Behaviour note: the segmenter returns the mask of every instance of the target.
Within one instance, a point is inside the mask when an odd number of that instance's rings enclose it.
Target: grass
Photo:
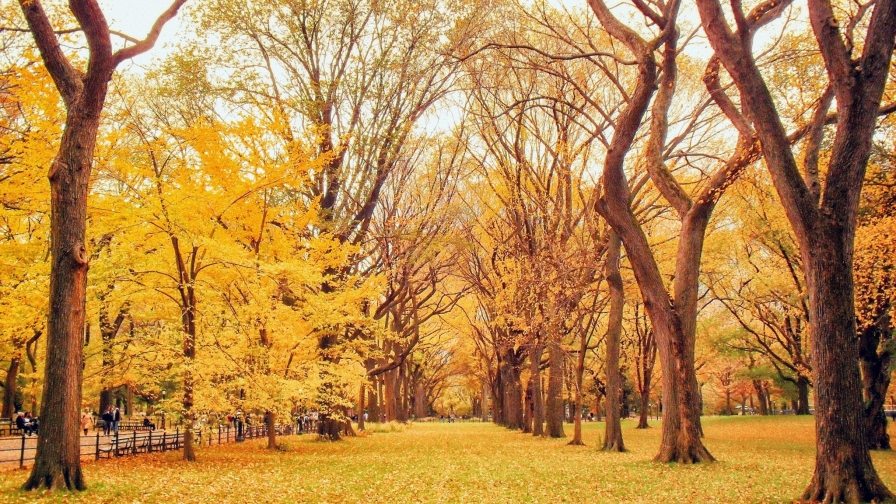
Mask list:
[[[83,502],[87,503],[170,502],[672,502],[788,502],[799,495],[810,480],[814,461],[813,418],[802,417],[713,417],[704,419],[707,446],[720,462],[693,466],[654,463],[649,461],[658,449],[660,429],[634,430],[634,421],[623,422],[627,454],[602,453],[596,448],[604,424],[585,424],[585,447],[566,446],[567,440],[537,439],[486,423],[416,424],[399,432],[377,433],[336,443],[315,441],[312,436],[283,438],[289,448],[284,451],[265,451],[263,441],[201,449],[198,463],[191,464],[179,461],[179,453],[156,454],[85,464],[84,469],[89,489],[82,493],[43,494],[16,490],[26,477],[25,471],[5,472],[0,477],[0,502]],[[873,453],[878,472],[891,489],[896,489],[896,453]]]

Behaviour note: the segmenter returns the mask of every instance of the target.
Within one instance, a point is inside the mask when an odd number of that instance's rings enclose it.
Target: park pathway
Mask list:
[[[21,463],[26,467],[30,467],[35,457],[37,441],[37,435],[25,436],[25,446],[22,450],[22,436],[0,437],[0,472],[18,469]],[[80,436],[80,451],[82,459],[95,459],[98,441],[101,449],[108,450],[113,443],[114,437],[92,433]],[[156,431],[160,436],[162,431]]]

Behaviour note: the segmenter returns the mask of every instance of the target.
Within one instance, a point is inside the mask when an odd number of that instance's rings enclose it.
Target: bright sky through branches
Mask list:
[[[171,0],[99,0],[111,29],[121,32],[137,39],[143,39],[148,33],[156,19],[171,5]],[[180,39],[183,35],[182,30],[183,14],[189,5],[189,1],[187,6],[183,7],[175,18],[166,24],[156,45],[152,50],[137,57],[132,61],[137,65],[144,65],[151,61],[168,52],[165,46]],[[120,42],[116,37],[112,37],[114,42]]]

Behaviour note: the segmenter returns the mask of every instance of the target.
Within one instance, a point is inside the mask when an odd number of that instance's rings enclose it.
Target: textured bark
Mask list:
[[[368,412],[369,410],[368,420],[375,423],[379,423],[381,416],[381,411],[378,391],[380,390],[380,379],[375,376],[373,386],[370,388],[368,396]]]
[[[277,417],[275,412],[271,411],[267,411],[265,414],[265,421],[267,428],[267,438],[268,442],[267,447],[269,449],[278,449],[276,430],[275,426]]]
[[[417,419],[422,418],[427,416],[427,404],[425,388],[423,383],[418,381],[414,387],[414,414]]]
[[[657,353],[656,339],[653,331],[640,311],[640,304],[635,304],[635,327],[638,351],[636,357],[636,366],[637,389],[640,400],[638,429],[644,429],[649,428],[650,392]]]
[[[505,425],[504,414],[504,398],[505,394],[504,377],[504,356],[500,353],[496,353],[498,359],[497,366],[497,370],[495,378],[494,391],[492,399],[493,401],[493,415],[492,422],[498,425]]]
[[[74,68],[61,49],[53,28],[39,0],[20,0],[19,3],[46,67],[66,105],[67,115],[59,150],[51,165],[48,176],[51,190],[51,260],[47,350],[40,430],[33,469],[24,489],[39,488],[81,490],[86,488],[81,470],[79,441],[84,328],[88,257],[86,246],[86,207],[97,133],[110,79],[118,64],[151,48],[157,39],[163,25],[174,16],[185,0],[177,0],[156,22],[146,39],[113,53],[108,26],[99,4],[94,0],[70,0],[69,7],[83,31],[89,46],[89,62],[86,73]]]
[[[649,410],[649,389],[640,393],[640,407],[639,422],[636,428],[639,429],[644,429],[649,428],[648,420]]]
[[[396,394],[397,384],[397,370],[394,369],[383,373],[384,388],[383,386],[384,412],[386,416],[386,421],[393,421],[397,420],[397,409],[398,411]]]
[[[87,193],[101,105],[107,88],[103,86],[97,86],[99,106],[78,108],[69,111],[59,153],[50,170],[51,204],[51,252],[50,299],[46,369],[40,418],[42,422],[34,467],[25,489],[40,488],[82,490],[86,488],[80,466],[78,412],[80,408],[83,353],[84,308],[86,299],[87,255],[85,245]]]
[[[812,481],[802,497],[808,500],[825,500],[851,502],[892,499],[892,495],[880,480],[871,460],[865,430],[864,410],[861,398],[861,384],[857,362],[857,352],[851,269],[843,267],[843,256],[829,246],[826,254],[820,249],[815,262],[808,268],[811,306],[813,316],[813,362],[815,369],[815,386],[817,449],[815,472]]]
[[[618,235],[612,233],[610,237],[606,261],[605,274],[610,293],[610,303],[608,323],[606,337],[607,406],[604,442],[602,450],[624,452],[625,448],[622,435],[620,413],[620,403],[622,379],[620,368],[620,348],[623,318],[624,300],[623,282],[620,271],[621,243]]]
[[[364,431],[366,428],[364,416],[366,406],[365,403],[367,395],[366,386],[363,382],[360,387],[357,414],[358,431]]]
[[[2,412],[2,418],[11,418],[15,411],[15,407],[16,381],[18,376],[21,360],[21,356],[15,355],[11,357],[4,384],[4,394]]]
[[[511,429],[521,429],[523,425],[522,387],[520,381],[520,372],[518,360],[512,348],[505,351],[505,357],[501,365],[501,369],[503,392],[502,405],[503,421],[503,425]]]
[[[562,396],[563,392],[564,374],[564,357],[562,349],[558,341],[552,341],[547,347],[550,370],[549,371],[547,397],[545,403],[545,412],[547,431],[548,436],[554,438],[559,438],[566,437],[563,426],[564,414],[564,404]]]
[[[762,380],[752,380],[752,383],[757,395],[759,414],[764,416],[769,414],[769,410],[768,393],[763,385]]]
[[[545,409],[541,384],[541,376],[540,365],[544,348],[542,343],[535,341],[530,357],[530,383],[529,388],[531,392],[532,410],[532,419],[533,425],[532,432],[533,436],[544,436]]]
[[[663,81],[659,81],[654,51],[656,41],[646,42],[635,31],[621,23],[601,0],[589,0],[589,4],[597,17],[610,34],[628,47],[637,62],[638,75],[635,88],[616,122],[614,135],[605,159],[602,180],[603,191],[596,208],[619,236],[624,246],[644,301],[645,309],[652,323],[663,368],[663,394],[664,416],[662,442],[656,461],[692,463],[715,460],[702,444],[699,421],[699,397],[693,364],[692,338],[688,335],[690,324],[677,309],[679,285],[676,277],[676,299],[670,297],[648,241],[631,207],[631,194],[625,172],[625,158],[629,152],[656,90],[661,91],[656,99],[647,156],[651,179],[684,219],[682,229],[699,230],[698,219],[689,227],[685,222],[691,203],[661,165],[667,125],[667,112],[675,85],[676,23],[678,3],[669,3],[662,14],[663,33],[659,39],[663,48]],[[709,212],[729,177],[729,170],[722,170],[713,176],[708,188],[711,192],[701,194],[700,200],[706,200],[709,204],[699,210],[702,214]],[[702,250],[689,249],[691,241],[702,241],[702,236],[693,235],[679,245],[679,260],[686,251],[698,255]],[[696,285],[686,285],[690,277],[681,284],[682,288],[696,290]],[[682,294],[682,302],[686,304],[690,298]],[[683,266],[677,263],[676,272]]]
[[[800,375],[798,376],[796,381],[797,393],[797,406],[795,410],[796,415],[810,415],[809,398],[809,385],[810,385],[808,377]]]
[[[887,344],[881,345],[881,342],[890,343],[892,338],[889,315],[885,314],[877,323],[868,327],[861,331],[859,340],[860,350],[859,354],[862,374],[863,395],[865,403],[864,416],[866,427],[866,434],[869,448],[887,450],[891,449],[889,436],[887,432],[887,421],[884,410],[885,397],[890,384],[893,353],[892,346]]]
[[[195,461],[196,459],[194,444],[193,418],[191,414],[190,416],[184,416],[184,444],[183,461]]]
[[[822,191],[813,191],[800,171],[770,91],[753,58],[750,45],[731,32],[719,0],[697,0],[701,23],[712,47],[737,87],[761,145],[767,166],[800,249],[809,299],[817,449],[815,473],[802,498],[810,501],[837,502],[883,501],[895,498],[878,477],[871,460],[866,439],[859,372],[853,277],[853,246],[859,198],[896,36],[896,0],[877,1],[864,29],[865,37],[858,45],[843,38],[856,36],[852,29],[844,33],[828,0],[808,0],[809,18],[837,104],[837,121]],[[852,47],[862,47],[861,56],[855,60]],[[775,9],[777,4],[770,1],[765,7]]]
[[[407,400],[408,396],[407,385],[407,379],[404,366],[399,366],[398,370],[396,392],[397,392],[396,403],[396,421],[403,423],[408,422],[408,413]]]

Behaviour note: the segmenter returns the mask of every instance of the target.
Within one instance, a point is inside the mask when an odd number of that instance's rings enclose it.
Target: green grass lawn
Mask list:
[[[220,502],[225,503],[310,502],[675,502],[788,502],[799,495],[810,480],[814,459],[813,418],[801,417],[755,417],[705,417],[706,445],[720,462],[693,466],[657,464],[650,461],[658,449],[660,429],[634,430],[634,421],[624,421],[624,437],[629,453],[613,454],[598,452],[598,436],[603,434],[603,423],[585,424],[585,447],[566,446],[567,440],[538,439],[489,424],[471,423],[439,424],[416,424],[402,431],[377,433],[336,443],[314,441],[312,436],[293,436],[281,439],[288,449],[284,452],[266,451],[262,441],[201,449],[198,463],[188,464],[179,460],[179,453],[156,454],[85,464],[84,469],[89,489],[84,493],[48,495],[17,490],[28,474],[22,471],[0,473],[0,502]],[[875,466],[890,489],[896,489],[896,454],[874,453]]]

